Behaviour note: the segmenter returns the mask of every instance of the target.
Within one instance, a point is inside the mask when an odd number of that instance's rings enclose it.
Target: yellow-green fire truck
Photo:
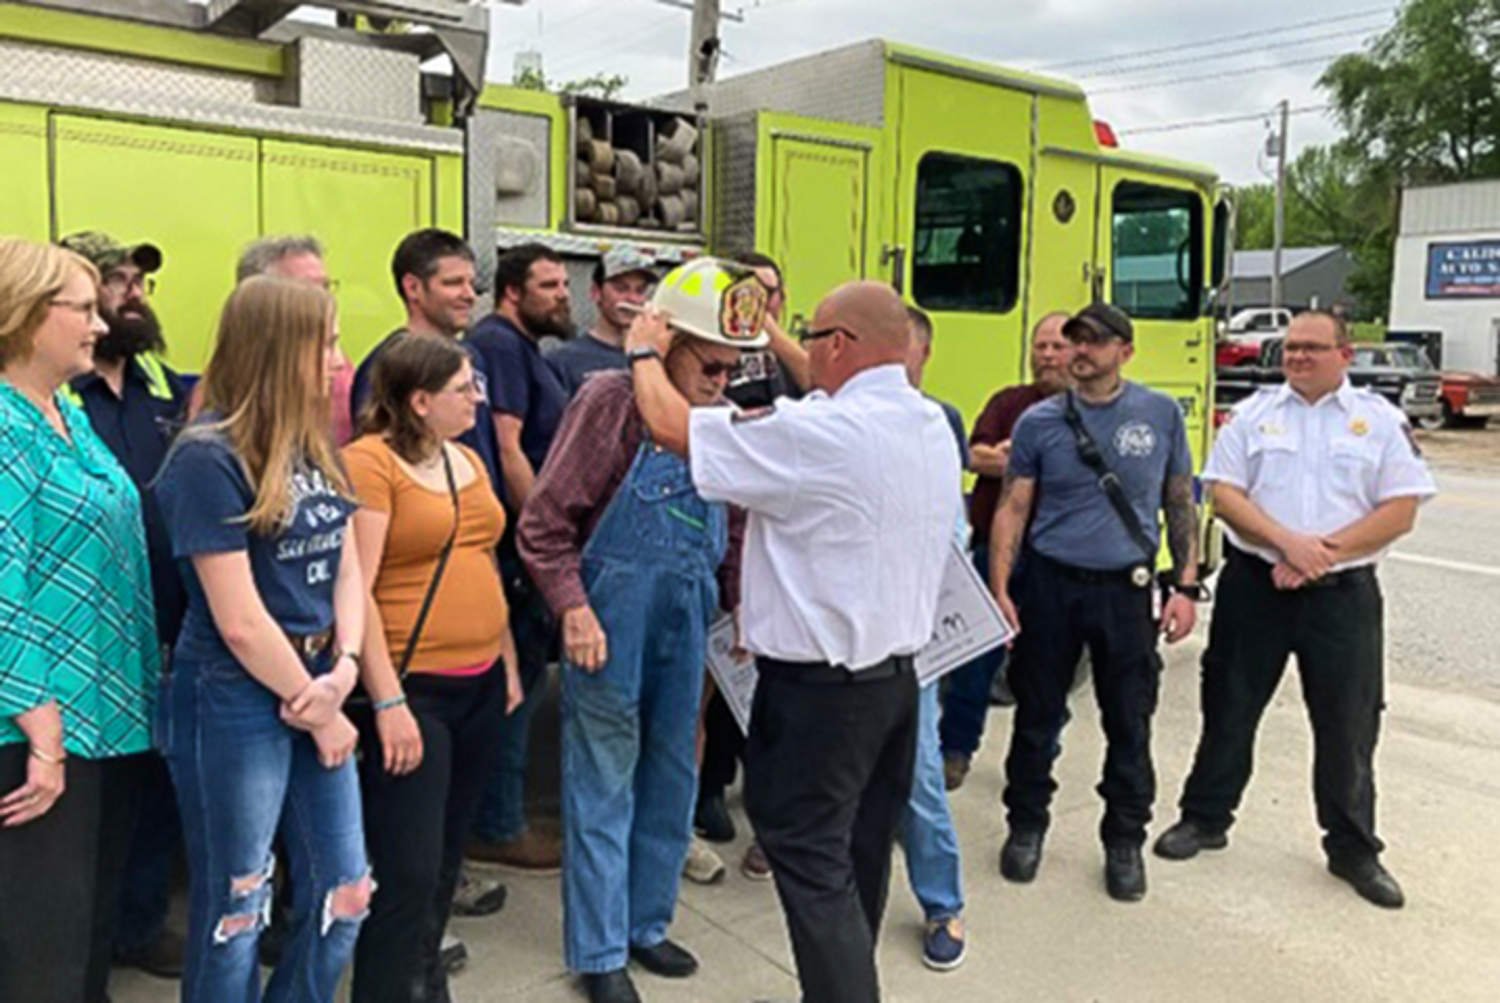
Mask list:
[[[886,279],[934,316],[938,338],[928,388],[973,418],[992,390],[1025,379],[1026,331],[1043,313],[1105,298],[1137,319],[1137,355],[1129,374],[1174,396],[1182,405],[1199,463],[1211,438],[1212,302],[1222,282],[1227,211],[1211,170],[1117,149],[1075,84],[873,39],[726,80],[706,90],[706,109],[679,93],[634,106],[483,83],[489,19],[484,6],[453,0],[323,2],[346,28],[286,20],[297,4],[267,0],[51,0],[0,4],[0,232],[48,240],[85,227],[157,243],[166,253],[155,296],[175,366],[192,373],[203,365],[239,249],[261,234],[312,233],[326,243],[347,350],[356,359],[402,318],[388,259],[408,230],[434,224],[465,233],[488,276],[497,248],[540,239],[575,261],[579,278],[608,245],[632,241],[666,263],[699,253],[759,249],[784,262],[791,310],[805,313],[831,285],[854,276]],[[407,31],[373,31],[395,16]],[[423,72],[444,55],[452,69]]]

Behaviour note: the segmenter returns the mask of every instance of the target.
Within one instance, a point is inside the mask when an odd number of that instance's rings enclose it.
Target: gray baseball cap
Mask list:
[[[654,260],[649,256],[631,245],[621,244],[610,248],[604,255],[602,261],[602,280],[606,281],[624,275],[637,272],[645,274],[653,283],[659,279]]]

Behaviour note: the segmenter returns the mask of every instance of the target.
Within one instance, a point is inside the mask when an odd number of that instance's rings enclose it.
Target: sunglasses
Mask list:
[[[798,317],[793,321],[791,334],[804,346],[810,342],[837,334],[842,334],[851,340],[858,340],[858,336],[843,326],[835,325],[824,328],[812,329],[805,319]]]
[[[698,360],[701,373],[705,378],[714,379],[730,375],[739,366],[739,361],[728,362],[708,360],[690,343],[684,343],[687,350]]]

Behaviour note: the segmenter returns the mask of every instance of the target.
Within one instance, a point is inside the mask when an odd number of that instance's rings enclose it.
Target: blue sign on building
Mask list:
[[[1426,283],[1426,298],[1500,298],[1500,239],[1488,241],[1429,243]]]

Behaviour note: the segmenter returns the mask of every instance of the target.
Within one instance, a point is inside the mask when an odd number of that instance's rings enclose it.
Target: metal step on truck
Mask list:
[[[1180,401],[1199,464],[1210,444],[1214,335],[1211,307],[1224,288],[1229,204],[1211,169],[1119,149],[1074,83],[878,40],[863,41],[719,82],[694,99],[686,91],[631,105],[486,83],[489,10],[460,0],[288,3],[275,0],[41,0],[0,4],[0,122],[0,232],[41,240],[88,228],[157,243],[166,253],[155,297],[174,365],[191,374],[204,364],[239,249],[262,234],[312,233],[325,243],[339,298],[343,342],[356,359],[402,319],[388,264],[394,245],[410,229],[436,224],[466,234],[488,276],[497,250],[526,240],[543,240],[569,257],[579,289],[597,256],[614,243],[633,242],[664,264],[698,254],[762,250],[784,263],[791,312],[805,314],[834,283],[859,276],[887,280],[934,317],[939,338],[927,388],[973,418],[992,390],[1026,379],[1026,332],[1044,313],[1106,299],[1137,320],[1137,355],[1129,373]],[[333,25],[288,18],[299,5],[333,12]]]

